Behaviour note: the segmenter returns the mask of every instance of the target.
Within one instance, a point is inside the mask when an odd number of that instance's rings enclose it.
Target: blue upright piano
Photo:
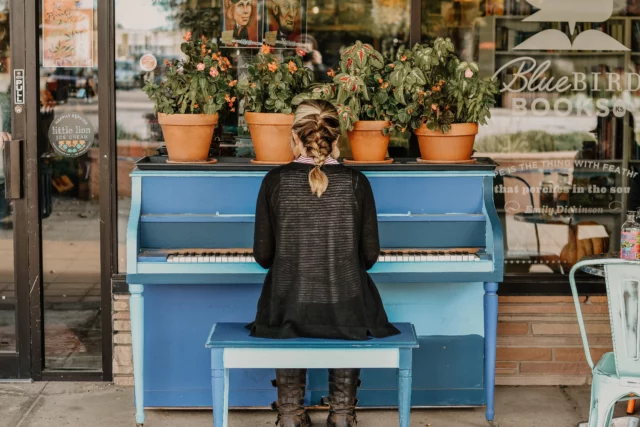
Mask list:
[[[252,257],[255,202],[263,176],[270,168],[232,159],[213,165],[168,165],[164,157],[149,157],[141,160],[132,174],[132,202],[127,234],[127,281],[130,291],[136,399],[137,407],[211,407],[210,360],[204,344],[209,328],[216,322],[252,322],[265,273]],[[359,166],[372,183],[377,207],[382,255],[369,274],[377,284],[391,322],[413,322],[419,336],[420,348],[414,352],[412,407],[456,406],[486,406],[487,420],[494,420],[493,401],[497,315],[497,287],[503,276],[503,245],[502,230],[493,200],[494,163],[489,159],[478,159],[477,163],[465,165],[427,165],[409,161],[377,166]],[[276,399],[276,390],[271,386],[272,370],[231,371],[230,407],[266,407]],[[363,370],[358,405],[366,407],[388,407],[397,405],[396,373],[388,370]],[[306,405],[320,405],[327,394],[327,371],[309,371]],[[141,409],[137,421],[144,421]]]

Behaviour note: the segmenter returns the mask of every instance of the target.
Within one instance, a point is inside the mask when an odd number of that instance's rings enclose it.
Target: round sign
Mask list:
[[[157,66],[157,60],[155,56],[153,54],[147,53],[142,56],[139,61],[141,69],[146,72],[149,72],[154,70]]]
[[[90,121],[83,116],[77,113],[65,113],[55,118],[50,127],[48,132],[48,136],[50,143],[56,152],[66,157],[78,157],[86,153],[91,147],[95,139],[95,134],[94,129]]]

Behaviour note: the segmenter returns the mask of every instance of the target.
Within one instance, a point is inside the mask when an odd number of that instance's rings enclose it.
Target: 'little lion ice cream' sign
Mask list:
[[[78,157],[86,153],[91,147],[95,139],[95,134],[93,126],[90,121],[80,114],[74,113],[65,113],[55,118],[49,129],[48,136],[51,144],[56,152],[66,157]]]
[[[42,0],[43,26],[43,67],[90,67],[94,66],[93,55],[93,21],[94,9],[93,0]]]

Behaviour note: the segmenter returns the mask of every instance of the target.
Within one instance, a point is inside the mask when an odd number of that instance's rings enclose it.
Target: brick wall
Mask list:
[[[500,296],[497,350],[497,375],[496,384],[501,385],[581,385],[589,383],[590,369],[586,362],[572,297],[554,297]],[[582,311],[585,321],[592,357],[596,362],[604,352],[611,351],[611,340],[607,301],[605,296],[581,297]]]
[[[581,385],[589,383],[590,371],[585,360],[572,297],[516,297],[502,296],[500,300],[497,351],[497,375],[496,384],[501,385]],[[129,386],[133,384],[130,322],[128,296],[115,295],[113,307],[114,351],[113,363],[114,381],[117,385]],[[597,361],[603,353],[611,350],[611,341],[607,302],[605,296],[581,297],[582,309],[589,337],[592,356]]]

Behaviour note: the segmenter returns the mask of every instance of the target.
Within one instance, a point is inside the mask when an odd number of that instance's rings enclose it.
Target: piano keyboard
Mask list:
[[[471,252],[457,251],[424,251],[420,250],[400,251],[391,251],[385,250],[381,252],[378,262],[384,263],[389,262],[473,262],[480,261],[480,257],[476,254]],[[167,262],[172,263],[253,263],[255,261],[251,252],[186,252],[182,253],[172,253],[167,256]]]

